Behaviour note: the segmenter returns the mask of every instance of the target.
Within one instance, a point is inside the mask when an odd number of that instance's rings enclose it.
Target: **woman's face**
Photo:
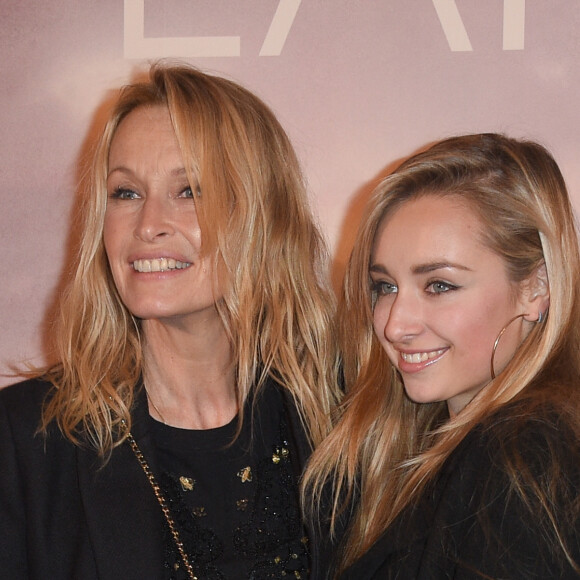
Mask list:
[[[167,109],[162,106],[139,108],[130,113],[119,125],[110,147],[107,186],[108,199],[104,225],[104,243],[115,284],[124,303],[134,316],[144,319],[173,319],[184,317],[215,315],[215,298],[212,289],[212,269],[207,260],[200,257],[201,237],[193,196]]]
[[[481,223],[476,214],[456,197],[426,196],[406,203],[384,218],[378,230],[371,256],[370,272],[376,297],[374,312],[374,328],[380,342],[392,362],[400,372],[409,399],[419,403],[446,401],[451,415],[457,414],[491,379],[490,364],[494,342],[502,329],[514,316],[527,313],[525,300],[514,283],[509,280],[503,260],[480,242]],[[504,368],[531,327],[531,323],[519,317],[505,331],[498,346],[494,366],[497,375]]]

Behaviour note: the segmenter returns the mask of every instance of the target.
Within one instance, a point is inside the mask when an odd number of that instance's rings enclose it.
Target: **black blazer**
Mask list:
[[[94,451],[76,446],[64,439],[56,427],[51,428],[47,437],[37,434],[42,404],[50,388],[48,384],[39,380],[29,380],[0,391],[0,580],[155,580],[163,577],[163,516],[149,483],[128,444],[124,443],[114,450],[110,459],[104,466]],[[156,467],[154,446],[148,428],[148,412],[145,397],[139,397],[134,411],[132,434],[155,471]],[[286,401],[286,408],[291,431],[299,454],[293,469],[299,471],[306,461],[308,449],[293,406]]]
[[[544,476],[555,458],[561,469],[561,488],[571,493],[571,499],[577,498],[580,491],[580,464],[579,443],[574,436],[558,430],[547,422],[531,420],[517,436],[510,432],[509,421],[488,429],[478,428],[471,432],[446,463],[435,483],[414,507],[403,512],[370,549],[341,576],[341,580],[473,580],[492,579],[519,580],[576,579],[580,577],[564,560],[561,551],[557,557],[546,542],[529,510],[509,488],[509,480],[498,460],[500,450],[507,438],[516,437],[517,447],[526,465],[538,480]],[[578,519],[567,537],[574,559],[580,564],[580,530]],[[565,502],[555,508],[564,516]]]

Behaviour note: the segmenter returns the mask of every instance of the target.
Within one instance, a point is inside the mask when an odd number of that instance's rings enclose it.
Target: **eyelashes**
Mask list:
[[[112,199],[126,200],[139,198],[139,195],[134,191],[128,188],[120,187],[120,186],[115,188],[112,192],[109,197]]]
[[[122,186],[116,186],[108,196],[112,199],[125,200],[140,199],[141,195],[136,191],[130,188]],[[192,199],[195,197],[201,197],[201,190],[199,186],[196,187],[195,194],[192,188],[188,185],[181,190],[175,197],[179,199]]]
[[[429,292],[433,294],[442,294],[456,290],[460,287],[458,286],[441,280],[437,280],[429,283],[426,289]]]
[[[437,280],[429,280],[425,287],[425,292],[430,295],[439,295],[444,294],[458,290],[460,286],[446,281],[437,279]],[[379,297],[398,293],[398,286],[392,283],[382,280],[372,281],[371,291],[374,301]]]
[[[397,289],[396,285],[383,281],[373,281],[371,288],[372,295],[376,297],[383,296],[396,293]]]
[[[193,199],[194,196],[191,187],[187,186],[189,187],[184,188],[178,196],[180,198],[189,198]]]

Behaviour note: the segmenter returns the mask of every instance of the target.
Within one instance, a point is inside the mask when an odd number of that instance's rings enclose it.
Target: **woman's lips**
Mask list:
[[[430,365],[436,362],[447,352],[448,348],[437,349],[437,350],[413,352],[414,353],[399,351],[399,369],[404,372],[417,372]]]

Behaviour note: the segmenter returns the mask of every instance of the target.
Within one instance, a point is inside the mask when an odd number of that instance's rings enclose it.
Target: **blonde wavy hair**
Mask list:
[[[310,212],[304,181],[291,142],[270,109],[256,96],[232,81],[203,73],[185,64],[157,63],[151,66],[149,78],[123,88],[106,124],[94,156],[89,185],[77,208],[83,226],[77,266],[60,306],[60,317],[55,335],[59,363],[43,373],[57,387],[44,408],[43,427],[55,419],[64,435],[74,442],[91,445],[105,457],[123,438],[122,421],[130,428],[134,389],[139,381],[143,366],[139,321],[125,308],[115,287],[103,244],[103,224],[107,201],[108,154],[116,132],[123,119],[138,107],[167,106],[183,158],[192,190],[198,192],[195,202],[203,239],[203,254],[211,257],[223,300],[216,304],[233,347],[239,403],[243,403],[252,387],[259,388],[270,375],[292,395],[311,442],[317,445],[329,429],[329,410],[336,400],[336,350],[331,337],[335,302],[326,277],[327,254],[324,242]]]
[[[304,501],[309,514],[316,514],[330,484],[333,490],[330,512],[330,528],[334,532],[342,515],[356,498],[346,539],[342,545],[339,570],[343,570],[365,553],[401,511],[415,501],[459,443],[474,426],[506,404],[528,398],[528,403],[519,412],[523,421],[526,415],[552,399],[575,433],[579,434],[578,380],[580,376],[580,259],[574,218],[564,181],[554,158],[539,144],[511,139],[494,133],[450,138],[409,159],[379,185],[366,210],[347,269],[342,304],[339,310],[341,344],[347,393],[337,415],[336,427],[314,454],[304,478]],[[369,268],[372,249],[379,226],[386,217],[407,201],[425,195],[458,196],[477,212],[483,226],[484,243],[504,259],[509,276],[515,282],[527,279],[542,263],[546,265],[550,289],[550,307],[546,322],[536,325],[505,368],[477,397],[477,404],[469,405],[458,415],[450,419],[445,403],[417,404],[406,398],[402,381],[373,333],[373,301]],[[562,539],[550,503],[558,486],[552,481],[544,488],[528,482],[551,522],[546,533],[570,560],[569,550]],[[524,493],[516,460],[506,459],[506,469],[519,492]]]

